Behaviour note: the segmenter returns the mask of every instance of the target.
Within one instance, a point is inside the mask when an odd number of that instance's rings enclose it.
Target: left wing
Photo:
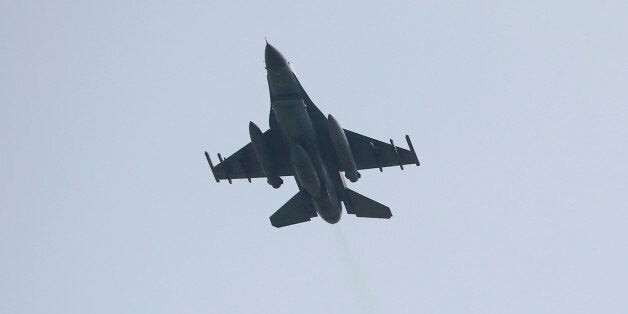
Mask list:
[[[251,178],[257,178],[266,177],[261,167],[254,149],[251,141],[235,153],[225,159],[219,154],[218,155],[220,162],[214,166],[207,152],[204,152],[216,181],[226,179],[231,183],[231,179],[248,179],[250,183]],[[263,137],[273,155],[276,169],[279,176],[289,176],[293,175],[293,170],[288,161],[288,156],[282,147],[280,138],[270,129],[263,133]]]
[[[381,172],[384,167],[399,166],[403,169],[403,165],[412,164],[420,165],[418,158],[410,140],[409,136],[405,136],[410,150],[395,146],[391,139],[390,144],[363,135],[344,129],[345,134],[352,151],[356,164],[358,170],[363,169],[379,168]]]

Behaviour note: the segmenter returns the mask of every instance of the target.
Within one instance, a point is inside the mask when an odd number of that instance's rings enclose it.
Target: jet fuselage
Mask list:
[[[301,88],[290,65],[278,50],[267,43],[265,53],[266,69],[271,101],[272,114],[276,119],[278,128],[289,148],[290,158],[295,171],[295,179],[300,189],[304,190],[308,193],[319,216],[329,223],[335,223],[339,221],[342,211],[341,199],[338,194],[340,186],[345,186],[334,159],[329,156],[323,156],[322,151],[334,150],[330,146],[326,128],[313,122],[308,112]]]
[[[271,106],[269,118],[270,129],[263,132],[253,121],[249,123],[250,142],[227,158],[217,153],[220,162],[215,167],[207,150],[205,156],[216,182],[226,180],[231,184],[234,179],[247,179],[250,183],[253,178],[266,178],[267,183],[274,188],[279,188],[283,182],[282,177],[293,176],[300,190],[269,217],[271,224],[278,228],[305,222],[317,216],[332,224],[340,221],[343,204],[348,214],[358,217],[388,219],[393,216],[390,208],[347,187],[344,178],[356,183],[361,176],[359,169],[378,169],[382,172],[384,167],[398,166],[403,170],[404,165],[420,163],[408,135],[406,139],[409,149],[397,147],[391,138],[390,144],[341,127],[337,120],[330,114],[326,115],[317,107],[302,86],[290,65],[278,50],[266,43],[265,58]]]

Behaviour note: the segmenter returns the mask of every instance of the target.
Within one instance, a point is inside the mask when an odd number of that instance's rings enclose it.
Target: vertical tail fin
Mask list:
[[[348,214],[353,214],[358,217],[379,218],[389,219],[392,215],[390,208],[373,200],[358,193],[350,189],[346,188],[345,191],[345,196],[344,203]]]

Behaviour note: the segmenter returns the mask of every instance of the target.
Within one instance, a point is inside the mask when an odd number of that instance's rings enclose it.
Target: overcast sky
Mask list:
[[[622,313],[628,308],[628,114],[628,5],[623,1],[528,1],[524,3],[416,1],[317,1],[192,3],[105,1],[52,2],[2,1],[0,15],[0,313]],[[291,177],[276,191],[262,180],[215,184],[202,152],[231,154],[248,142],[248,121],[267,129],[269,98],[263,60],[264,36],[288,58],[308,93],[325,114],[332,113],[343,127],[385,141],[411,135],[423,166],[363,171],[361,180],[349,187],[392,208],[391,220],[361,219],[345,214],[336,226],[319,219],[282,229],[271,227],[268,217],[298,190]]]

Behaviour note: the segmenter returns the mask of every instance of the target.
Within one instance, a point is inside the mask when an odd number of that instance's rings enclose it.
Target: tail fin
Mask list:
[[[392,215],[390,208],[358,193],[350,189],[346,188],[345,191],[345,198],[344,202],[348,214],[353,214],[358,217],[381,218],[389,219]]]
[[[301,190],[272,215],[270,217],[271,224],[278,228],[294,224],[310,221],[310,218],[317,216],[316,211],[312,205],[305,191]]]

